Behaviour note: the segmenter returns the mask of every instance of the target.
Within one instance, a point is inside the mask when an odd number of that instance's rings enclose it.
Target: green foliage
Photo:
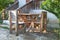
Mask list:
[[[54,14],[60,19],[60,0],[47,0],[43,2],[41,6],[41,8],[51,12]]]
[[[4,15],[5,20],[8,20],[8,16],[9,18],[8,13],[5,13],[5,17]]]
[[[0,12],[0,23],[1,25],[3,21],[2,18],[2,14]]]
[[[1,24],[3,20],[2,19],[2,13],[1,13],[3,10],[4,9],[7,7],[8,7],[8,5],[13,3],[15,1],[13,0],[0,0],[0,22]],[[8,14],[6,12],[5,16],[6,20],[8,18]]]
[[[3,8],[4,9],[10,4],[14,2],[14,0],[0,0],[0,10],[1,12]]]

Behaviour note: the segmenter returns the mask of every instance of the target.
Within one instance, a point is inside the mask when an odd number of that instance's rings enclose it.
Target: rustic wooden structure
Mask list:
[[[47,13],[43,11],[41,14],[29,13],[32,9],[36,9],[35,10],[39,8],[39,4],[38,6],[39,2],[39,0],[38,1],[36,0],[35,1],[31,1],[27,2],[27,4],[19,8],[17,8],[15,12],[17,12],[14,14],[16,14],[15,18],[16,18],[14,22],[12,22],[12,15],[10,14],[12,14],[10,10],[9,9],[9,14],[10,26],[10,32],[11,34],[13,29],[12,26],[14,24],[16,24],[15,31],[16,29],[16,35],[20,34],[19,33],[19,29],[21,31],[22,30],[24,32],[41,32],[45,30],[46,30],[47,22]],[[40,14],[40,18],[39,16]],[[36,1],[37,1],[37,2],[36,3]],[[20,31],[20,33],[21,33],[21,32]]]
[[[20,34],[19,33],[19,29],[21,32],[21,28],[23,32],[28,32],[26,31],[27,29],[29,33],[30,32],[43,32],[41,31],[46,30],[47,22],[47,13],[46,12],[42,12],[41,14],[27,13],[19,13],[17,10],[16,13],[16,21],[15,22],[16,26],[16,30],[15,28],[16,32],[16,35]],[[12,22],[13,24],[12,20],[11,13],[9,10],[9,14],[10,26],[10,32],[11,34],[13,29],[12,26]],[[40,14],[40,18],[39,16]],[[20,22],[20,23],[19,24],[19,22]],[[28,29],[29,29],[30,30],[28,30]]]
[[[9,17],[10,25],[10,33],[12,33],[13,28],[12,28],[14,23],[15,24],[17,25],[15,27],[16,33],[17,36],[19,34],[19,30],[23,29],[24,32],[43,32],[41,31],[46,30],[47,22],[47,13],[43,11],[41,14],[28,13],[32,10],[35,9],[35,10],[40,8],[40,1],[42,0],[35,0],[29,1],[27,0],[26,3],[27,1],[26,5],[23,6],[19,8],[18,6],[18,2],[16,0],[14,4],[11,5],[13,6],[11,6],[6,9],[9,13]],[[16,10],[15,13],[16,11],[15,15],[16,14],[15,18],[16,18],[14,22],[13,23],[12,19],[13,21],[12,16],[11,10]],[[41,17],[39,17],[40,14]],[[3,16],[4,16],[4,15],[3,14]],[[3,19],[4,19],[4,18],[3,17]],[[22,29],[22,27],[23,27],[23,28]],[[38,30],[37,31],[37,29],[38,29]]]

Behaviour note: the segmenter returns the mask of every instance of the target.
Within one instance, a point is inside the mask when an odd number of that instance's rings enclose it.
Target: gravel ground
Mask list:
[[[50,36],[48,37],[44,35],[41,35],[39,36],[35,34],[30,33],[32,34],[21,34],[18,36],[13,35],[15,34],[9,34],[9,30],[1,28],[0,29],[0,40],[57,40],[57,37],[56,36],[52,34],[50,38]]]

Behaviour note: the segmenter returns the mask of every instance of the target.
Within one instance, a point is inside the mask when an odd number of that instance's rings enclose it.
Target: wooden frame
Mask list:
[[[34,24],[37,23],[35,24],[39,23],[40,27],[40,32],[43,32],[41,31],[46,30],[47,22],[47,12],[43,12],[40,14],[35,14],[27,13],[29,14],[24,13],[20,13],[18,16],[18,10],[16,10],[16,35],[20,34],[18,33],[19,25],[18,17],[24,17],[26,18],[25,19],[23,18],[25,24],[29,26],[28,23],[32,24],[30,23],[33,22],[34,22]],[[41,15],[40,22],[35,22],[34,19],[32,20],[32,16],[39,16],[37,15]],[[9,18],[10,24],[10,34],[12,31],[12,20],[10,12],[9,11],[9,16],[10,20]],[[27,21],[27,17],[26,19],[27,16],[30,16],[31,18],[30,17],[31,21],[32,22]],[[33,26],[35,25],[31,25]],[[25,26],[25,28],[26,28],[26,27]]]

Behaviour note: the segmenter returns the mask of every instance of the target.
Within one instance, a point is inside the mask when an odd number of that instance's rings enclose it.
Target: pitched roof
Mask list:
[[[5,9],[5,10],[3,11],[8,10],[20,9],[18,6],[18,3],[20,2],[16,1],[15,0],[14,4],[13,4]],[[21,7],[22,8],[28,5],[34,1],[29,1],[31,2],[25,3],[27,4]],[[36,0],[38,1],[43,1],[45,0]],[[35,1],[37,1],[35,0],[33,0]]]

